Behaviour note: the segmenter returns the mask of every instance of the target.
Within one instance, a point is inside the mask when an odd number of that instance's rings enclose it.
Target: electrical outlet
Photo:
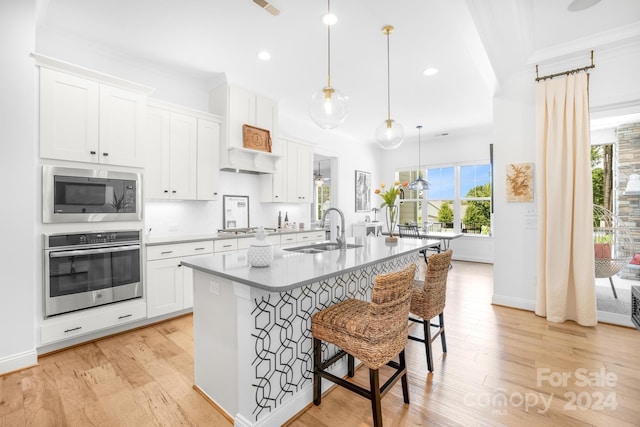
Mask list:
[[[220,285],[218,282],[210,281],[210,293],[214,294],[215,295],[220,295],[221,293]]]

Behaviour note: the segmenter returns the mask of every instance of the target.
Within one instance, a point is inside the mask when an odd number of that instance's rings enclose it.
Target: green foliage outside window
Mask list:
[[[454,212],[449,202],[445,202],[443,203],[442,203],[438,211],[438,221],[442,223],[452,223],[454,219]]]

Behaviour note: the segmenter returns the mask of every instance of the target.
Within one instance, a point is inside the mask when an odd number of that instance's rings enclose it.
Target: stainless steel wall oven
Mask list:
[[[92,232],[86,233],[44,234],[44,316],[48,317],[60,314],[115,302],[143,297],[143,284],[141,278],[141,230],[121,231]]]

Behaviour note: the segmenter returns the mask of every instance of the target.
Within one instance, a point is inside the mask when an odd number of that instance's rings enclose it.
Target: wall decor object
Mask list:
[[[223,229],[248,228],[249,226],[249,196],[227,195],[223,195]]]
[[[371,212],[371,173],[362,171],[355,170],[355,212]]]
[[[520,164],[507,164],[506,169],[506,182],[507,202],[533,202],[533,163],[522,163]]]
[[[272,141],[270,135],[270,131],[265,129],[258,128],[247,124],[243,124],[243,144],[244,148],[246,148],[260,151],[271,152],[272,148]]]

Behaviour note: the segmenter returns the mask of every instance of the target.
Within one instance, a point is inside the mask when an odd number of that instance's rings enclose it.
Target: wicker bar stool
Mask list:
[[[432,343],[440,335],[443,352],[447,352],[443,311],[445,306],[447,278],[453,250],[449,249],[441,253],[429,255],[424,281],[416,280],[413,287],[410,312],[420,318],[409,316],[409,320],[423,325],[424,338],[409,335],[408,339],[424,343],[426,354],[428,370],[433,373]],[[439,324],[431,323],[431,319],[437,316],[439,317]],[[431,335],[431,327],[437,328],[435,335]]]
[[[404,348],[407,342],[409,306],[416,267],[412,262],[401,271],[378,275],[375,279],[370,302],[354,299],[344,300],[312,315],[312,326],[314,358],[313,392],[315,405],[321,405],[321,379],[325,378],[370,400],[372,407],[374,426],[382,426],[381,399],[400,378],[402,382],[404,403],[409,403],[409,395]],[[348,377],[354,377],[354,356],[369,368],[370,389],[362,387],[330,373],[326,369],[346,355],[348,356]],[[338,354],[322,362],[322,341],[333,344],[339,348]],[[380,387],[379,368],[385,365],[396,369],[391,377]],[[393,360],[398,354],[399,362]]]

